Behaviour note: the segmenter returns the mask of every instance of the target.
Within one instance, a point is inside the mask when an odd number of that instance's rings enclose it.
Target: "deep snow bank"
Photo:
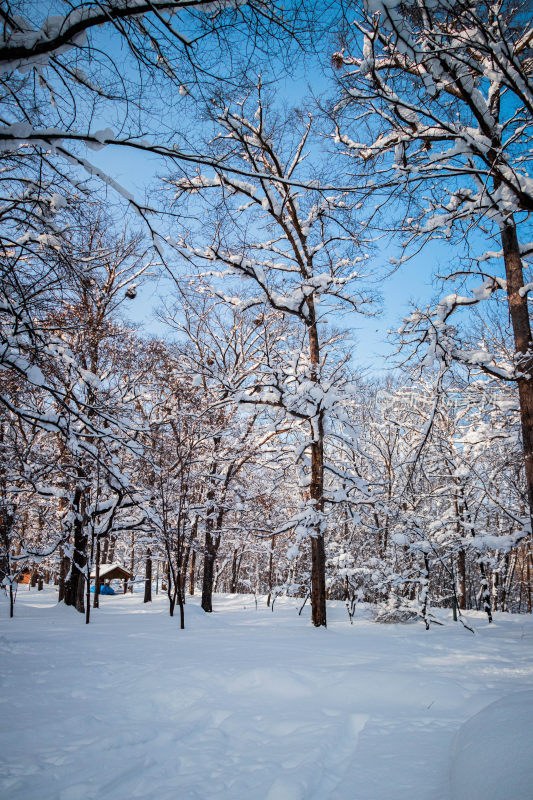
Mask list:
[[[452,800],[530,800],[533,796],[533,691],[523,691],[508,695],[486,707],[463,724],[454,738],[451,755]]]

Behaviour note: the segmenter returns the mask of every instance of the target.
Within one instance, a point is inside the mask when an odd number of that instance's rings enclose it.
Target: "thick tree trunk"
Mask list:
[[[327,623],[326,612],[326,585],[325,572],[326,562],[323,523],[324,501],[324,427],[323,410],[319,409],[315,417],[310,421],[312,438],[311,453],[311,471],[309,491],[315,517],[314,529],[311,534],[311,553],[312,559],[311,582],[312,623],[317,627],[326,627]],[[311,381],[319,382],[320,358],[319,338],[316,322],[313,299],[309,298],[307,302],[309,311],[310,323],[308,329],[311,370]]]
[[[274,551],[276,535],[273,533],[269,555],[268,583],[267,607],[270,607],[271,600],[273,588],[273,551]]]
[[[202,594],[201,608],[208,613],[212,612],[212,598],[214,578],[214,566],[216,554],[215,543],[211,534],[206,529],[205,540],[204,560],[203,567]]]
[[[326,613],[325,561],[325,552],[324,537],[321,535],[313,537],[311,544],[312,563],[311,599],[312,607],[312,622],[317,627],[326,626],[327,622]]]
[[[176,598],[174,592],[173,594],[170,580],[168,580],[167,585],[167,593],[169,601],[169,614],[172,618],[174,614],[174,609]]]
[[[6,504],[0,508],[0,542],[2,543],[3,553],[0,559],[0,586],[5,579],[11,579],[11,571],[9,554],[11,551],[11,532],[14,521],[14,515],[9,510]]]
[[[91,586],[91,567],[94,562],[95,550],[95,542],[96,538],[93,527],[91,538],[90,556],[87,562],[85,573],[86,603],[85,620],[86,624],[90,624],[91,602],[90,590]]]
[[[110,541],[110,536],[106,536],[104,539],[102,548],[101,557],[101,563],[105,563],[103,564],[109,563],[108,560],[108,556]]]
[[[215,562],[221,539],[221,534],[224,517],[224,510],[219,508],[216,519],[216,536],[213,532],[213,510],[207,514],[205,540],[203,580],[202,587],[202,609],[207,612],[212,612],[212,599],[214,582]]]
[[[486,566],[483,555],[480,555],[479,559],[479,563],[481,578],[480,599],[483,609],[487,615],[489,623],[492,623],[493,619],[492,614],[490,589],[488,580]]]
[[[93,604],[93,608],[99,608],[100,584],[101,586],[100,577],[101,547],[100,537],[97,537],[96,542],[95,569],[94,597]]]
[[[237,593],[237,589],[238,581],[239,577],[240,567],[242,560],[243,551],[236,548],[233,553],[230,583],[230,593],[234,594]]]
[[[181,590],[184,597],[185,597],[186,591],[187,578],[189,561],[191,548],[190,543],[184,549],[182,560],[181,571]]]
[[[527,592],[527,608],[528,614],[531,614],[533,610],[533,605],[531,601],[531,564],[533,557],[529,552],[526,557],[527,559],[526,563],[527,567],[526,570]]]
[[[428,555],[424,551],[424,568],[422,572],[420,581],[421,583],[421,589],[422,617],[425,624],[426,630],[430,630],[430,623],[428,614],[429,592],[429,582],[430,568]]]
[[[181,585],[178,586],[177,598],[180,612],[180,628],[182,631],[185,627],[184,606],[184,597],[181,589]],[[179,583],[181,584],[181,579]]]
[[[80,613],[84,613],[85,609],[85,578],[84,574],[87,561],[87,535],[84,535],[83,528],[83,491],[79,488],[75,491],[74,502],[74,511],[76,515],[76,519],[74,525],[74,549],[70,575],[66,583],[64,600],[66,605],[74,606]]]
[[[198,526],[198,516],[196,516],[192,527],[190,539],[191,544],[190,545],[191,549],[189,579],[189,594],[193,597],[195,590],[196,559],[195,541],[197,536]]]
[[[326,612],[326,591],[325,570],[326,562],[324,537],[322,529],[322,515],[324,507],[323,492],[323,421],[320,414],[316,421],[316,438],[311,447],[311,473],[310,496],[313,501],[313,509],[317,517],[315,528],[312,534],[311,545],[312,565],[311,578],[312,623],[318,627],[327,625]]]
[[[191,557],[189,577],[189,594],[194,597],[195,589],[195,581],[196,559],[196,551],[193,549]]]
[[[533,367],[532,340],[527,295],[522,296],[520,291],[524,285],[522,263],[515,224],[511,219],[509,224],[502,226],[501,237],[506,275],[509,310],[513,331],[515,348],[518,358],[518,368],[525,376],[518,379],[518,385],[521,425],[525,471],[531,519],[533,508]]]
[[[71,566],[70,558],[64,554],[64,550],[62,546],[60,549],[60,560],[59,579],[58,602],[62,602],[65,598],[67,575],[68,577]]]
[[[192,547],[191,543],[192,539],[190,539],[187,547],[183,548],[183,554],[179,565],[180,575],[180,592],[184,604],[186,603],[187,583]]]
[[[148,546],[146,555],[145,580],[144,603],[152,602],[152,567],[151,550]]]
[[[86,553],[87,538],[80,533],[75,533],[74,542],[74,554],[70,577],[67,584],[65,594],[65,604],[75,607],[78,612],[83,614],[85,611],[85,578],[84,571],[87,558]]]
[[[460,610],[466,610],[466,552],[462,546],[458,552],[457,570],[458,570],[457,603]],[[456,530],[458,538],[464,537],[465,510],[459,500],[458,491],[460,494],[464,503],[464,491],[462,487],[455,491],[454,502],[456,518]]]
[[[466,554],[464,549],[460,549],[458,553],[458,562],[457,566],[458,572],[458,595],[457,599],[460,610],[466,610]]]
[[[131,552],[130,571],[132,576],[132,580],[129,587],[131,593],[133,593],[133,582],[135,578],[135,536],[133,531],[131,534]]]

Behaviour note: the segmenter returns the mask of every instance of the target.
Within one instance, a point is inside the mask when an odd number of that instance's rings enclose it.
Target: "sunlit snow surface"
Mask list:
[[[5,599],[0,604],[0,671],[1,677],[0,796],[16,800],[88,800],[105,797],[168,800],[446,800],[461,796],[461,774],[470,774],[469,800],[486,799],[486,775],[476,791],[476,757],[488,747],[493,751],[481,767],[497,776],[501,763],[511,764],[532,746],[531,715],[519,710],[533,698],[531,691],[517,704],[511,694],[533,689],[533,624],[532,617],[497,614],[491,627],[480,612],[467,615],[477,634],[473,635],[442,612],[447,625],[426,631],[422,625],[379,625],[371,622],[369,609],[361,609],[351,627],[342,603],[329,605],[329,630],[314,630],[310,624],[308,607],[299,618],[297,600],[277,600],[274,613],[248,596],[216,596],[214,615],[204,615],[194,597],[187,605],[185,632],[179,630],[177,618],[169,619],[164,596],[144,607],[141,595],[104,597],[88,628],[76,612],[56,604],[52,587],[40,593],[20,588],[14,621],[8,619]],[[508,697],[489,714],[514,729],[510,739],[500,725],[496,731],[485,730],[484,747],[472,745],[472,736],[480,738],[479,721],[461,726],[489,705]],[[532,758],[524,776],[522,764],[516,764],[529,793],[506,795],[507,800],[522,800],[533,795]],[[517,727],[520,741],[529,743],[515,752]],[[470,751],[470,765],[459,755]]]

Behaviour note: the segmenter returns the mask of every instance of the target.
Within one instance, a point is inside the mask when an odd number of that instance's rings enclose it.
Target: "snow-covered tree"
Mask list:
[[[280,358],[262,361],[254,385],[248,384],[235,397],[240,403],[282,410],[301,432],[301,440],[296,444],[304,498],[289,526],[293,526],[301,539],[310,538],[312,558],[311,593],[314,625],[326,625],[325,545],[326,511],[324,441],[330,430],[330,419],[342,414],[343,393],[346,380],[342,359],[333,358],[335,337],[326,332],[326,317],[348,310],[364,313],[371,302],[371,294],[363,292],[366,255],[357,245],[353,206],[345,195],[310,189],[311,173],[305,168],[313,145],[312,118],[294,114],[282,120],[268,113],[260,83],[256,93],[231,106],[220,105],[213,110],[217,129],[212,148],[230,167],[175,180],[176,200],[183,204],[185,195],[202,195],[211,206],[209,213],[214,223],[208,226],[201,214],[199,227],[178,240],[185,256],[204,269],[203,277],[247,280],[251,293],[247,298],[229,295],[226,288],[217,290],[227,303],[244,309],[269,307],[294,323],[294,337]],[[235,177],[233,170],[238,166],[255,176],[244,181]]]
[[[531,287],[527,262],[530,252],[529,218],[533,205],[531,162],[533,91],[531,80],[533,23],[528,3],[480,0],[397,2],[393,0],[367,0],[354,6],[355,20],[334,62],[341,71],[343,96],[337,107],[337,140],[351,157],[363,191],[374,196],[375,220],[383,210],[388,216],[385,226],[401,231],[406,253],[436,239],[461,240],[469,246],[470,258],[464,258],[451,278],[472,288],[472,294],[451,293],[431,312],[414,312],[405,329],[416,330],[429,351],[426,359],[454,360],[501,379],[518,383],[524,458],[530,505],[533,509],[533,422],[532,345],[527,296]],[[449,318],[457,309],[476,305],[496,292],[504,293],[513,329],[514,349],[507,359],[481,346],[473,348],[463,344]],[[475,255],[481,232],[495,241],[494,249]],[[350,126],[349,117],[356,116],[359,127]],[[396,226],[389,222],[396,215]],[[472,286],[472,276],[479,280]]]

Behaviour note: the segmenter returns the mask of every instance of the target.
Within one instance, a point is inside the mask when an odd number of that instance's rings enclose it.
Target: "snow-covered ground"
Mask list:
[[[308,608],[298,617],[298,601],[278,600],[274,613],[245,596],[216,596],[216,613],[204,615],[195,597],[187,604],[186,631],[179,631],[178,618],[169,619],[164,596],[144,607],[141,595],[104,597],[88,628],[73,610],[57,605],[52,587],[40,593],[20,588],[14,620],[8,620],[5,600],[0,603],[0,672],[2,684],[0,715],[0,797],[12,800],[90,800],[97,798],[160,800],[448,800],[452,798],[522,800],[533,797],[533,624],[531,617],[498,614],[490,627],[481,613],[468,614],[475,636],[445,614],[446,625],[426,632],[422,624],[381,625],[371,622],[369,610],[361,609],[351,627],[342,603],[329,605],[329,630],[316,630],[310,625]],[[503,765],[507,781],[515,781],[513,791],[503,794],[496,781]]]

